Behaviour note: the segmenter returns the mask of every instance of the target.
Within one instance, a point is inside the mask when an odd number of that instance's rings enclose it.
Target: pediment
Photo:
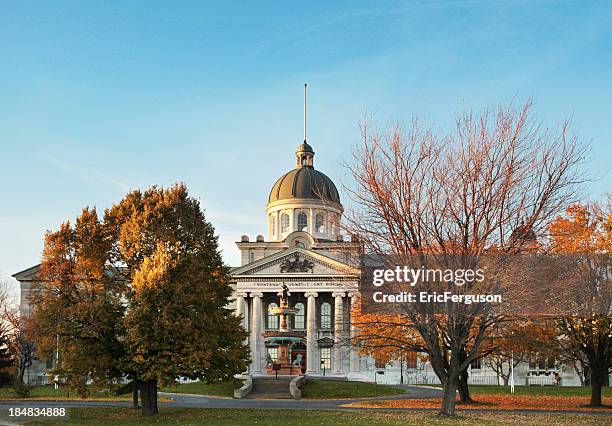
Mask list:
[[[38,276],[40,269],[40,264],[38,264],[23,270],[12,275],[15,279],[21,282],[24,281],[34,281],[38,280]]]
[[[243,266],[231,272],[233,277],[258,275],[256,276],[282,276],[291,277],[308,276],[359,275],[359,270],[352,266],[310,250],[299,247],[293,247],[284,251],[280,252]]]

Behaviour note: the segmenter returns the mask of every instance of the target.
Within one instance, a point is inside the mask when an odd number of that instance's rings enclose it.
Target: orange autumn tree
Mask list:
[[[608,376],[612,370],[612,318],[610,314],[612,307],[611,277],[612,265],[610,254],[612,247],[612,198],[608,196],[607,205],[596,204],[586,205],[574,204],[567,209],[565,216],[558,217],[550,226],[551,242],[551,251],[560,254],[575,254],[577,262],[584,272],[576,283],[576,295],[580,295],[582,312],[575,315],[560,318],[555,321],[559,338],[559,343],[568,356],[579,362],[589,370],[592,389],[590,406],[602,406],[601,387],[608,384]]]
[[[418,334],[413,327],[407,325],[407,319],[400,315],[371,314],[361,311],[361,303],[356,303],[351,313],[352,323],[358,330],[351,344],[357,346],[362,354],[371,356],[381,363],[387,363],[391,361],[398,361],[402,362],[415,354],[425,354],[424,345]]]
[[[357,346],[362,354],[371,356],[379,362],[386,363],[393,361],[403,362],[411,359],[423,361],[427,360],[427,347],[421,336],[416,330],[410,319],[405,315],[399,314],[395,315],[376,313],[366,313],[361,310],[361,303],[356,303],[351,312],[352,324],[356,327],[357,332],[351,344]],[[459,395],[461,402],[472,402],[467,382],[469,373],[465,369],[465,374],[461,377],[458,387]],[[499,336],[490,334],[486,338],[479,351],[480,359],[500,348],[493,344],[493,338]],[[469,344],[464,350],[464,356],[473,348]],[[474,324],[473,335],[478,334],[478,324]]]
[[[555,330],[544,321],[540,321],[536,319],[514,318],[508,318],[505,322],[500,324],[491,331],[488,339],[483,345],[483,351],[487,353],[484,363],[492,369],[505,386],[509,385],[512,369],[517,367],[519,363],[535,359],[553,359],[557,357],[558,346],[553,343],[555,336]]]

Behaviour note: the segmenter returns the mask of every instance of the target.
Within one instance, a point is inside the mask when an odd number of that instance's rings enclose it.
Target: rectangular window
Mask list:
[[[321,306],[321,317],[320,315],[321,323],[321,329],[326,330],[330,330],[332,327],[332,313],[331,304],[327,302],[323,302]]]
[[[294,308],[298,309],[298,313],[294,316],[294,329],[299,330],[303,330],[305,327],[305,308],[303,303],[295,303]]]
[[[321,369],[326,368],[324,369],[328,370],[331,368],[331,348],[321,348],[320,353],[321,365]]]
[[[383,369],[386,367],[386,363],[384,360],[377,358],[375,358],[375,368],[378,369]]]
[[[271,348],[267,348],[269,358],[272,362],[276,362],[278,358],[278,348],[274,347],[269,347]]]
[[[476,358],[478,359],[474,359],[471,363],[471,369],[481,369],[482,367],[482,359],[480,358]]]
[[[279,317],[271,312],[269,311],[274,308],[278,308],[278,305],[275,303],[270,303],[268,306],[267,325],[267,329],[273,330],[277,330],[279,327]]]

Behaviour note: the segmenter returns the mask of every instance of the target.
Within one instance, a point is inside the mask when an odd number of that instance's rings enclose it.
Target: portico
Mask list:
[[[236,310],[243,318],[243,327],[249,331],[249,344],[252,355],[250,372],[256,375],[266,373],[266,366],[278,358],[278,346],[272,341],[265,338],[264,334],[270,335],[283,328],[272,311],[278,307],[279,291],[284,283],[289,289],[288,306],[296,310],[296,314],[287,319],[290,329],[297,337],[290,347],[292,362],[301,354],[301,366],[295,370],[296,374],[303,373],[311,375],[330,375],[345,376],[349,374],[352,358],[354,365],[358,356],[357,352],[349,343],[351,333],[350,308],[356,296],[358,270],[335,260],[299,247],[293,247],[266,258],[261,265],[246,265],[233,271],[236,286],[235,301]],[[283,259],[305,259],[314,263],[313,272],[307,274],[301,273],[279,273]]]

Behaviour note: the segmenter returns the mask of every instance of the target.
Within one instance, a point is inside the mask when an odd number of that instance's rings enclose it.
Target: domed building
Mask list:
[[[271,188],[265,210],[268,226],[267,239],[261,234],[252,239],[244,234],[236,244],[241,252],[242,265],[232,271],[235,289],[236,311],[243,316],[243,327],[250,332],[249,341],[253,360],[248,371],[254,376],[272,374],[271,365],[278,363],[281,352],[285,356],[287,348],[282,346],[280,334],[290,335],[289,354],[293,374],[348,376],[359,372],[361,359],[356,349],[351,349],[345,344],[351,336],[350,309],[356,298],[359,278],[358,259],[360,244],[342,235],[340,224],[344,209],[337,187],[327,175],[315,168],[315,151],[305,140],[296,150],[295,167],[278,178]],[[294,313],[283,323],[275,313],[279,308],[279,292],[285,283],[289,292],[287,305]]]
[[[270,192],[266,209],[269,221],[269,240],[283,240],[291,233],[297,231],[306,232],[315,239],[333,241],[339,238],[339,220],[343,211],[338,191],[332,180],[323,173],[314,168],[314,152],[311,146],[305,142],[298,146],[296,153],[296,167],[283,175],[276,181]]]

